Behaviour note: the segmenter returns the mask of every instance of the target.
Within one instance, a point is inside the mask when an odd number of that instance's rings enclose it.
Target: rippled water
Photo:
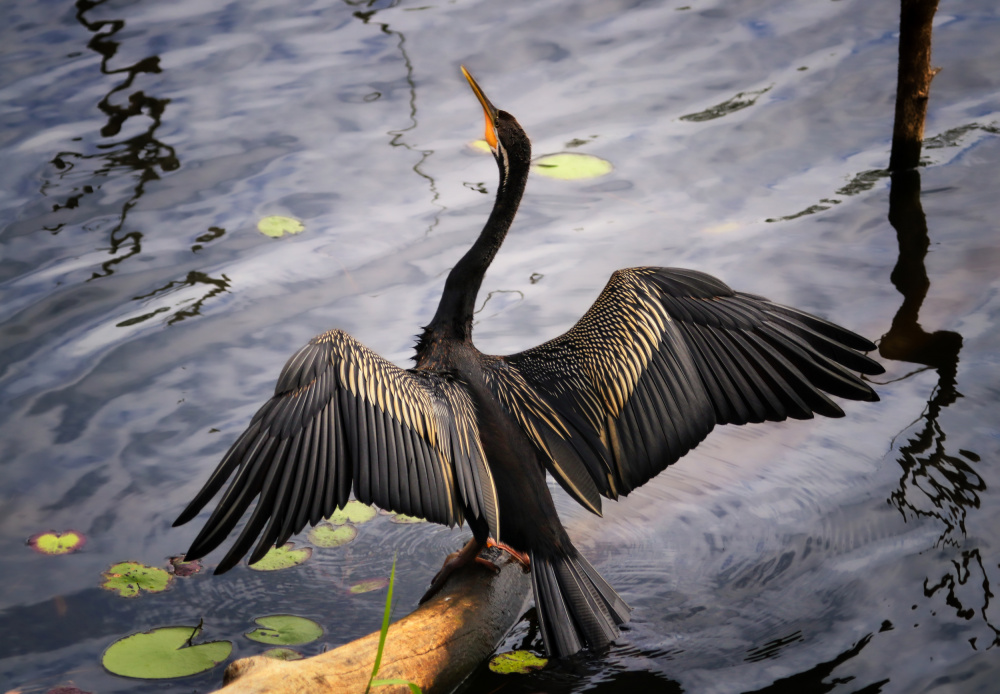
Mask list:
[[[568,329],[617,267],[647,264],[688,266],[718,275],[732,286],[820,313],[873,338],[884,335],[879,405],[849,403],[846,418],[720,430],[674,467],[596,519],[560,495],[558,508],[577,544],[635,609],[632,624],[608,653],[511,681],[479,672],[470,691],[995,692],[1000,640],[1000,503],[997,493],[1000,243],[995,218],[1000,115],[998,13],[991,0],[943,2],[935,23],[933,81],[920,186],[929,252],[912,217],[901,242],[889,221],[888,156],[895,94],[898,4],[863,1],[488,3],[108,1],[5,0],[0,57],[0,649],[0,687],[38,693],[71,682],[92,692],[149,691],[150,684],[106,674],[99,656],[117,638],[150,627],[205,622],[205,639],[231,639],[237,658],[263,650],[241,636],[259,615],[283,612],[314,616],[329,628],[308,654],[375,630],[385,594],[346,595],[347,585],[385,574],[398,551],[398,615],[409,611],[461,531],[375,519],[345,548],[319,551],[301,568],[268,575],[238,568],[220,578],[201,574],[161,594],[125,601],[97,588],[102,570],[125,558],[156,565],[187,547],[197,527],[168,527],[271,387],[284,360],[311,335],[343,327],[378,352],[405,365],[417,329],[430,319],[446,271],[472,240],[487,215],[497,175],[491,161],[466,146],[482,132],[479,108],[457,70],[466,63],[498,106],[517,115],[538,154],[572,150],[603,156],[617,167],[610,176],[581,183],[533,177],[515,227],[485,281],[477,342],[484,351],[507,354]],[[83,552],[61,557],[36,556],[24,542],[47,529],[78,529],[89,538]],[[256,220],[274,213],[302,218],[307,232],[273,241],[255,231]],[[207,691],[222,681],[220,669],[155,686],[160,691]],[[505,646],[541,645],[529,612]]]

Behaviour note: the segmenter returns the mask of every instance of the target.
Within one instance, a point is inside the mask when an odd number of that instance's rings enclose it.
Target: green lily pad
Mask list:
[[[142,590],[152,593],[164,591],[173,578],[167,571],[154,567],[149,567],[137,562],[122,562],[112,566],[102,574],[105,580],[100,586],[105,589],[118,592],[122,597],[130,598],[138,596]]]
[[[390,519],[391,522],[401,524],[413,524],[426,522],[425,519],[413,516],[409,516],[404,514],[394,514]]]
[[[250,569],[261,571],[270,571],[290,568],[306,561],[312,554],[312,548],[292,549],[295,543],[288,543],[280,547],[274,547],[262,558],[258,562],[248,565]]]
[[[146,632],[133,634],[115,642],[104,652],[102,663],[109,672],[121,676],[145,679],[163,679],[189,676],[209,670],[228,658],[232,651],[232,643],[225,641],[216,641],[192,646],[191,641],[201,630],[201,625],[193,627],[189,626],[165,627]]]
[[[610,173],[614,168],[611,162],[589,154],[570,152],[564,152],[540,157],[533,162],[532,168],[537,174],[553,178],[565,180],[571,180],[601,177]]]
[[[41,554],[56,555],[66,554],[78,551],[82,548],[86,541],[85,536],[79,532],[70,530],[61,534],[51,531],[39,533],[29,538],[28,543],[30,547]]]
[[[300,652],[287,648],[272,648],[261,654],[264,656],[278,660],[289,661],[303,659],[304,657]]]
[[[355,500],[351,500],[341,509],[336,510],[328,519],[333,525],[342,525],[345,523],[361,524],[370,521],[376,517],[377,513],[376,509],[361,503]]]
[[[336,527],[328,524],[321,524],[312,529],[308,535],[308,540],[318,547],[330,548],[337,547],[348,543],[352,541],[357,537],[358,531],[355,526],[347,524]]]
[[[249,639],[263,643],[275,645],[297,645],[311,642],[319,638],[323,633],[322,627],[314,621],[305,618],[292,615],[274,615],[257,618],[255,622],[261,627],[245,634]]]
[[[291,217],[279,216],[274,215],[262,218],[257,225],[258,230],[263,234],[273,238],[277,238],[287,234],[297,234],[303,231],[305,227],[302,222]]]
[[[350,586],[349,592],[353,594],[360,594],[373,591],[378,590],[388,585],[389,581],[385,578],[378,578],[374,579],[370,579],[358,582]]]
[[[489,670],[499,674],[523,674],[543,668],[549,660],[539,657],[530,651],[520,650],[499,654],[490,659]]]

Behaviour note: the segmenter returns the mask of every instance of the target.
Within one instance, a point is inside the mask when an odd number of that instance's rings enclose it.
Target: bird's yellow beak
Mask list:
[[[483,108],[485,119],[485,131],[484,138],[494,152],[498,146],[497,131],[498,110],[491,103],[474,79],[465,67],[461,66],[462,71]]]

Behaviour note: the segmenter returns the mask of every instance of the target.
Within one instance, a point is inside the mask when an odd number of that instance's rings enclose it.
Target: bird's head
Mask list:
[[[484,137],[500,167],[505,180],[510,169],[512,159],[525,164],[530,160],[530,143],[523,129],[512,115],[493,106],[481,88],[463,65],[461,69],[483,109],[485,120],[485,130]]]

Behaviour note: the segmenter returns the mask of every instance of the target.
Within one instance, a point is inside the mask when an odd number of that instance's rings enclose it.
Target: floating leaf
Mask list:
[[[147,679],[162,679],[188,676],[209,670],[228,658],[232,651],[232,642],[218,641],[195,645],[190,645],[191,640],[201,631],[201,625],[193,627],[189,626],[166,627],[131,635],[117,641],[107,648],[102,658],[102,664],[111,673],[127,677]]]
[[[609,174],[613,169],[611,162],[589,154],[564,152],[540,157],[534,161],[532,167],[537,174],[557,179],[568,180],[595,178]]]
[[[375,518],[377,514],[376,509],[361,503],[355,500],[351,500],[341,509],[336,510],[327,520],[336,525],[342,525],[346,523],[362,524]]]
[[[426,522],[425,519],[413,516],[409,516],[404,514],[395,514],[390,519],[391,522],[401,524],[409,524],[422,523]]]
[[[297,645],[311,642],[319,638],[323,633],[322,627],[314,621],[305,618],[292,615],[274,615],[257,618],[255,622],[261,627],[245,634],[249,639],[263,643],[278,645]]]
[[[480,153],[491,154],[492,151],[488,143],[484,139],[480,139],[468,143],[468,147],[474,151]]]
[[[105,580],[100,586],[106,590],[116,591],[123,597],[129,598],[138,596],[142,590],[152,593],[164,591],[173,578],[167,571],[154,567],[149,567],[137,562],[122,562],[112,566],[102,574]]]
[[[356,527],[348,524],[335,527],[328,524],[321,524],[312,529],[308,535],[308,540],[318,547],[330,548],[337,547],[349,543],[357,537],[358,531]]]
[[[289,661],[303,659],[304,657],[300,652],[287,648],[274,648],[266,651],[261,655],[278,660]]]
[[[292,549],[295,543],[288,543],[280,547],[274,547],[262,558],[258,562],[249,565],[249,568],[260,571],[269,571],[285,569],[295,566],[304,562],[312,555],[312,548],[305,548],[297,550]]]
[[[520,650],[499,654],[490,660],[489,669],[497,674],[523,674],[543,668],[549,660],[539,657],[530,651]]]
[[[377,578],[361,581],[350,586],[349,592],[353,594],[360,594],[380,589],[388,585],[389,581],[385,578]]]
[[[290,217],[280,216],[269,216],[263,218],[258,222],[257,227],[260,232],[272,238],[277,238],[287,234],[297,234],[303,231],[305,227],[300,221]]]
[[[203,568],[200,560],[186,561],[184,555],[174,556],[169,558],[169,569],[175,576],[182,577],[187,577],[200,572]]]
[[[29,538],[28,543],[34,550],[42,554],[55,555],[67,554],[80,550],[86,542],[85,536],[79,532],[70,530],[61,534],[51,531],[40,533]]]

